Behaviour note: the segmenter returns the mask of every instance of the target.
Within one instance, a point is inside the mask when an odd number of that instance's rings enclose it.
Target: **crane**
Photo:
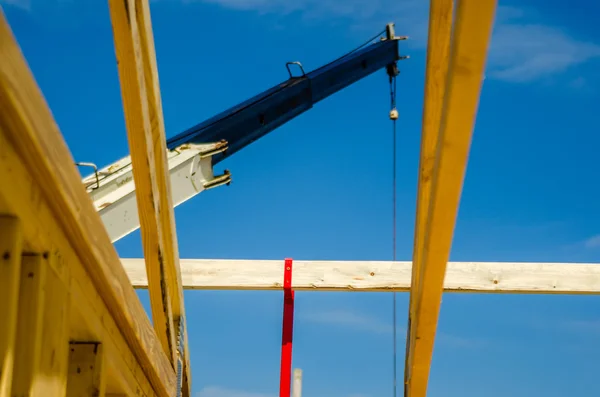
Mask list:
[[[289,76],[287,80],[167,140],[167,157],[174,207],[209,189],[229,184],[231,180],[231,173],[226,169],[222,175],[214,175],[213,166],[264,136],[275,129],[310,109],[318,102],[385,67],[391,82],[398,74],[397,61],[407,57],[400,56],[398,42],[407,38],[395,36],[394,23],[386,24],[385,35],[378,42],[372,43],[383,31],[364,45],[306,74],[300,62],[287,62],[286,66]],[[101,169],[92,163],[75,163],[79,166],[93,167],[94,172],[82,181],[91,197],[113,243],[139,228],[139,222],[132,169],[131,158],[127,156]],[[292,68],[298,69],[300,73],[293,75]]]

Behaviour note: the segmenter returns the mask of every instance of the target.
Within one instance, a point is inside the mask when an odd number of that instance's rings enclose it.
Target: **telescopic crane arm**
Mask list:
[[[398,74],[397,63],[400,59],[398,41],[406,38],[395,36],[393,23],[386,26],[386,37],[377,42],[347,54],[340,58],[309,73],[305,73],[300,62],[290,62],[286,64],[290,77],[286,81],[175,136],[167,141],[169,169],[173,202],[176,206],[207,189],[229,183],[231,179],[229,171],[216,177],[213,173],[213,166],[277,128],[313,107],[316,103],[379,70],[385,68],[391,78]],[[80,166],[94,166],[94,173],[82,180],[88,190],[113,242],[139,228],[139,223],[130,156],[99,170],[91,163],[79,163]],[[291,69],[299,69],[300,74],[294,74]]]

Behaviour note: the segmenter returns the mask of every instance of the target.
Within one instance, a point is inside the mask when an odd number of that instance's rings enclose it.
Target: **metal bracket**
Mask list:
[[[290,79],[294,78],[290,69],[290,65],[298,65],[302,73],[302,76],[300,77],[305,77],[306,75],[306,74],[301,63],[296,61],[297,62],[288,62],[286,63],[286,67],[290,77]]]
[[[184,372],[184,358],[186,353],[185,348],[185,328],[184,324],[185,320],[182,318],[180,318],[176,321],[178,322],[177,326],[178,330],[177,344],[178,356],[176,366],[177,386],[176,397],[181,397],[182,395],[183,382]]]
[[[78,166],[82,166],[91,167],[94,169],[95,181],[96,186],[91,188],[92,190],[97,189],[100,187],[98,168],[94,163],[88,162],[76,162],[75,165]],[[90,186],[91,185],[86,185],[86,189],[91,187]]]
[[[388,23],[386,26],[386,37],[381,39],[383,40],[381,41],[390,40],[397,40],[401,41],[409,39],[408,38],[408,36],[396,36],[395,33],[395,24],[393,23]]]
[[[228,142],[225,140],[221,140],[221,141],[215,144],[214,148],[199,153],[201,159],[202,158],[210,157],[216,154],[226,151],[228,148]]]
[[[386,37],[382,37],[380,41],[395,40],[401,41],[403,40],[407,40],[409,36],[395,36],[395,23],[388,23],[386,26]],[[393,63],[386,66],[386,71],[389,77],[390,77],[390,81],[400,73],[396,63]],[[409,56],[398,56],[398,60],[404,60],[409,58]]]
[[[209,181],[205,182],[203,185],[204,190],[206,190],[220,186],[225,185],[230,185],[232,178],[231,179],[231,174],[229,170],[225,170],[223,174],[215,177]]]

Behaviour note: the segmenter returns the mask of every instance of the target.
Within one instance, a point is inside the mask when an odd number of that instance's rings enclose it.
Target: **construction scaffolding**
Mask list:
[[[288,265],[279,261],[180,260],[167,167],[167,149],[148,0],[109,0],[144,253],[145,259],[120,259],[78,172],[73,159],[3,14],[0,18],[0,320],[0,396],[189,396],[192,391],[183,289],[282,289],[293,311],[293,290],[372,291],[410,291],[409,325],[404,384],[406,397],[425,397],[442,294],[446,291],[467,292],[598,294],[600,290],[600,267],[590,264],[448,263],[497,1],[493,0],[458,0],[431,0],[413,262],[319,262],[295,261],[284,280]],[[153,320],[151,324],[133,288],[148,288]],[[282,368],[282,382],[290,394],[291,367]],[[300,394],[299,382],[294,393]],[[291,329],[289,355],[291,363]]]

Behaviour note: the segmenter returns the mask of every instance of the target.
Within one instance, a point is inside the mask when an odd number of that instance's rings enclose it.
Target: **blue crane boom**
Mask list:
[[[320,101],[378,70],[386,68],[389,76],[393,77],[398,74],[396,63],[400,59],[398,41],[405,37],[395,37],[393,23],[386,26],[386,37],[380,41],[348,54],[307,74],[298,62],[290,62],[286,64],[290,76],[288,80],[261,93],[167,140],[167,149],[172,150],[185,144],[200,144],[227,141],[227,150],[212,156],[212,165],[216,164],[311,108]],[[302,72],[301,76],[293,76],[290,69],[291,64],[297,64]]]
[[[391,81],[398,74],[397,63],[400,59],[398,41],[405,38],[395,37],[392,23],[386,26],[386,36],[380,41],[357,49],[307,74],[299,63],[291,62],[286,65],[291,76],[288,80],[167,140],[169,177],[171,182],[172,202],[175,207],[205,190],[230,183],[232,175],[226,170],[223,175],[214,176],[213,166],[238,151],[309,109],[316,103],[380,69],[386,69]],[[100,170],[92,163],[78,163],[93,166],[95,173],[82,179],[102,219],[113,242],[139,228],[139,222],[131,160],[128,156]],[[301,74],[293,77],[290,66],[299,66]]]

